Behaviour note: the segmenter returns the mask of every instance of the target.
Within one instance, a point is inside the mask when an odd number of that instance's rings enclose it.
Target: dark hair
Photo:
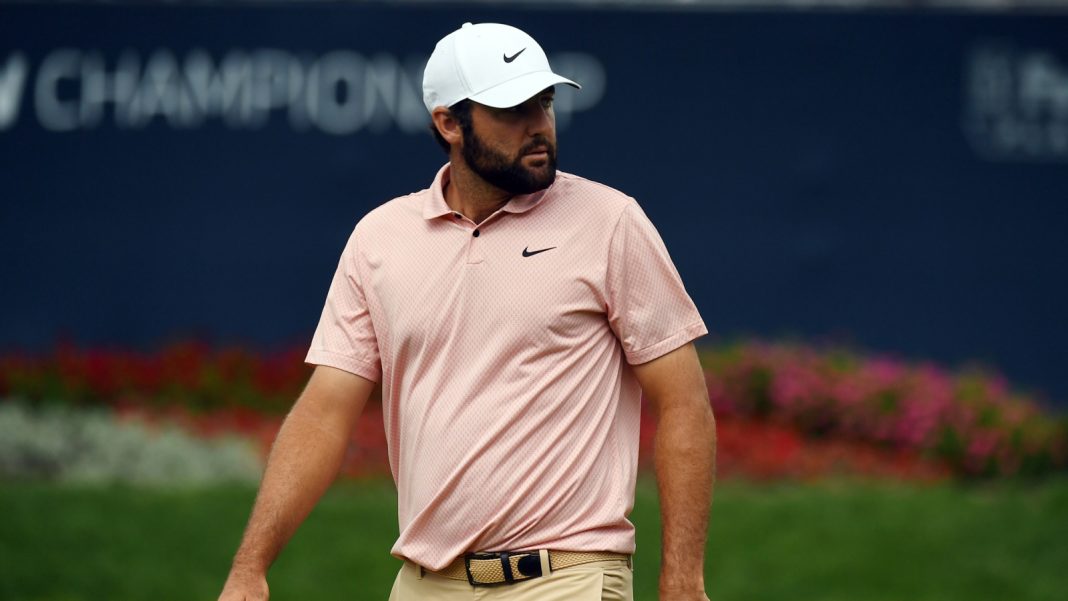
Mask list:
[[[469,132],[472,126],[471,109],[471,100],[465,99],[449,107],[449,111],[458,122],[463,132]],[[429,128],[437,142],[447,154],[450,152],[450,145],[441,135],[437,129],[433,121],[431,121]]]

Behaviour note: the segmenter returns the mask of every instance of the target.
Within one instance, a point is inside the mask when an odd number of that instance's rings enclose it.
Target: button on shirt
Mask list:
[[[391,552],[436,571],[466,552],[538,549],[634,552],[634,528],[627,518],[633,502],[638,450],[640,387],[629,365],[648,362],[708,332],[655,229],[634,200],[609,187],[561,171],[547,190],[514,198],[478,225],[446,206],[442,190],[450,174],[446,164],[429,189],[392,200],[367,214],[356,226],[342,254],[306,362],[338,368],[381,383],[389,462],[398,490],[399,537]]]

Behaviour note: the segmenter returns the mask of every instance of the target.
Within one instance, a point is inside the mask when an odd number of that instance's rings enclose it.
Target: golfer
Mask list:
[[[381,384],[389,463],[397,487],[399,534],[391,554],[403,561],[389,598],[394,601],[445,600],[574,601],[631,598],[635,530],[627,518],[633,506],[638,450],[640,400],[643,393],[658,421],[654,455],[663,524],[659,585],[661,600],[705,600],[703,560],[714,470],[715,426],[693,341],[707,331],[659,236],[635,200],[610,187],[557,170],[557,144],[553,106],[555,85],[579,85],[552,72],[543,49],[528,34],[504,24],[466,24],[439,41],[426,66],[422,92],[435,136],[449,157],[427,189],[394,199],[371,211],[357,224],[342,253],[306,361],[317,366],[275,441],[252,513],[220,600],[267,599],[269,566],[339,471],[353,427],[376,382]],[[627,123],[620,123],[620,138],[602,143],[605,154],[627,141]],[[337,536],[360,537],[359,522]]]

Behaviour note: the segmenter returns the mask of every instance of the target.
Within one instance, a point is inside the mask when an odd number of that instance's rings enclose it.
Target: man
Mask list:
[[[630,557],[635,547],[633,527],[626,517],[633,505],[641,392],[650,400],[659,422],[655,450],[662,519],[661,599],[704,600],[703,555],[714,465],[714,422],[692,340],[707,332],[659,237],[634,200],[610,188],[556,170],[554,85],[575,83],[552,72],[541,46],[521,30],[498,24],[466,25],[439,41],[424,71],[424,97],[436,136],[450,156],[429,189],[385,203],[358,222],[342,256],[306,361],[318,366],[278,434],[248,526],[220,600],[265,599],[267,568],[337,474],[352,428],[375,382],[380,382],[391,469],[398,489],[399,537],[391,552],[404,561],[390,596],[392,601],[498,599],[552,601],[632,598]]]

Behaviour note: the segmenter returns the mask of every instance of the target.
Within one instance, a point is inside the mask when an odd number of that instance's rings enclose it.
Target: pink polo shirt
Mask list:
[[[561,171],[548,190],[515,198],[478,225],[449,209],[441,192],[449,170],[444,166],[429,189],[392,200],[367,214],[356,226],[342,254],[306,362],[335,367],[382,383],[384,422],[392,473],[398,489],[399,537],[391,553],[436,571],[466,552],[539,549],[634,552],[634,528],[627,518],[633,504],[638,448],[640,387],[628,365],[648,362],[708,332],[687,293],[658,233],[634,200],[609,187]]]

